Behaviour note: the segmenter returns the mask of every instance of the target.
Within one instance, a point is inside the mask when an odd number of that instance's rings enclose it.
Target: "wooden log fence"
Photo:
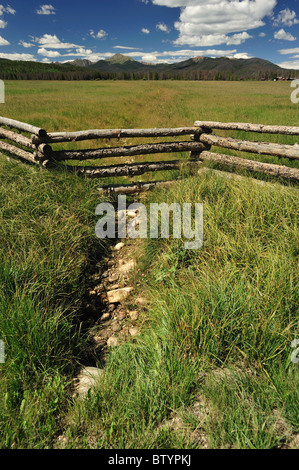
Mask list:
[[[59,167],[62,161],[65,169],[90,178],[98,178],[141,175],[148,172],[178,170],[185,166],[191,169],[196,169],[206,161],[210,161],[235,169],[240,168],[255,172],[260,172],[292,181],[299,181],[299,169],[277,164],[267,163],[219,153],[210,148],[217,147],[224,148],[240,152],[246,152],[258,155],[269,155],[294,161],[299,159],[299,145],[285,145],[268,142],[259,142],[215,135],[214,130],[244,131],[251,132],[299,136],[299,127],[267,125],[244,123],[225,123],[210,121],[195,121],[194,125],[190,127],[139,129],[97,129],[74,132],[61,132],[49,133],[44,129],[4,117],[0,117],[0,149],[19,158],[46,168]],[[78,142],[87,140],[114,139],[149,137],[181,137],[189,136],[190,140],[178,140],[131,145],[125,145],[87,149],[65,150],[53,150],[51,144],[59,144],[65,142]],[[175,160],[152,161],[128,163],[123,163],[119,158],[133,156],[172,153],[188,152],[188,157]],[[116,185],[116,192],[133,192],[146,191],[156,186],[167,186],[171,180],[145,183],[135,183]],[[66,161],[101,160],[106,158],[117,158],[117,163],[113,165],[89,166],[69,165]]]

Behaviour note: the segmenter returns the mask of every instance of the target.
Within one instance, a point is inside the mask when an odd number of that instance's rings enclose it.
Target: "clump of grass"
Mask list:
[[[79,414],[82,437],[89,433],[89,418],[95,411],[97,426],[92,427],[96,447],[145,448],[170,445],[179,440],[174,430],[168,429],[164,437],[161,425],[174,412],[185,410],[185,421],[196,425],[196,419],[192,413],[192,405],[199,393],[207,399],[210,415],[202,427],[212,447],[257,448],[278,447],[297,430],[298,420],[295,404],[298,399],[298,373],[290,359],[290,341],[299,334],[296,312],[297,293],[296,254],[296,212],[298,205],[298,190],[277,185],[260,186],[253,181],[227,181],[211,173],[204,178],[195,177],[184,180],[168,191],[160,190],[153,194],[151,202],[204,202],[204,247],[187,253],[179,240],[147,240],[140,249],[143,255],[140,270],[147,273],[147,280],[138,288],[151,300],[147,313],[148,327],[144,326],[139,338],[112,351],[108,359],[105,382],[90,401],[74,407],[73,412],[76,417],[68,428],[70,444],[77,434]],[[201,446],[185,434],[184,443],[192,447]],[[221,380],[214,380],[217,370],[222,376]],[[223,370],[230,370],[230,374],[221,374]],[[279,420],[285,423],[283,427],[278,425]],[[141,285],[140,275],[135,281]]]
[[[0,212],[1,221],[0,234],[1,257],[0,268],[0,337],[5,345],[6,362],[1,367],[1,446],[6,447],[49,446],[57,426],[56,421],[67,395],[66,385],[77,366],[85,339],[80,333],[78,314],[84,289],[84,274],[90,261],[91,246],[99,256],[105,247],[93,235],[93,215],[97,200],[96,193],[90,183],[79,178],[65,174],[42,172],[31,167],[2,161],[0,168],[1,187],[0,192],[1,207]]]

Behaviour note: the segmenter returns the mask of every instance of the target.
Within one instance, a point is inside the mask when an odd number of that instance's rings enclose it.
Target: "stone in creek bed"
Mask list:
[[[113,248],[114,251],[118,251],[120,250],[125,246],[123,242],[119,242],[121,243],[116,244]]]
[[[108,312],[106,313],[104,313],[101,317],[101,321],[106,321],[110,319],[111,318],[111,314]]]
[[[129,296],[130,292],[134,289],[131,287],[124,287],[126,288],[118,289],[107,292],[108,301],[110,304],[117,303],[121,302],[121,301],[126,299]]]
[[[110,347],[114,347],[118,346],[118,339],[114,336],[113,336],[109,338],[107,342],[107,345]]]
[[[136,310],[132,311],[130,311],[129,314],[130,319],[133,321],[137,321],[138,317],[138,311]]]
[[[142,297],[139,297],[135,300],[135,304],[138,305],[143,306],[147,304],[147,300],[146,299]]]
[[[103,379],[105,372],[103,369],[99,369],[94,367],[85,367],[80,373],[77,378],[78,382],[77,386],[76,387],[76,391],[80,397],[84,398],[88,393],[89,390],[94,388],[99,382],[99,381]]]
[[[119,332],[121,330],[121,326],[117,323],[114,323],[112,326],[112,331],[115,332]]]
[[[132,328],[130,328],[129,331],[130,335],[134,337],[135,336],[136,336],[139,332],[138,328],[134,327]]]

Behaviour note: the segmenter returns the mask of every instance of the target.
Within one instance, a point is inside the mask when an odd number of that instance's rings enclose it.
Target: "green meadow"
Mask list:
[[[298,447],[299,417],[299,365],[293,361],[291,342],[298,337],[298,190],[296,185],[240,171],[241,179],[225,179],[208,164],[206,173],[190,174],[175,172],[145,175],[136,179],[148,180],[184,176],[170,188],[155,190],[142,200],[146,204],[153,202],[204,203],[204,244],[200,250],[185,250],[181,239],[136,240],[137,269],[133,276],[134,295],[148,298],[139,335],[109,351],[103,380],[84,401],[72,395],[72,382],[84,361],[89,337],[83,326],[82,313],[90,271],[108,255],[108,241],[95,238],[95,207],[102,201],[114,201],[114,196],[104,196],[96,189],[103,183],[128,182],[132,179],[89,180],[67,172],[63,167],[50,171],[23,163],[2,152],[0,156],[0,338],[5,344],[5,362],[0,364],[0,449],[90,449],[199,449],[203,448],[264,449]],[[97,81],[93,82],[6,81],[6,104],[1,104],[1,115],[45,128],[48,132],[108,128],[139,128],[192,126],[195,120],[229,121],[298,126],[298,106],[290,101],[290,82]],[[255,135],[254,139],[290,144],[298,142],[298,136]],[[297,162],[272,157],[252,155],[261,161],[299,167]],[[97,141],[75,143],[78,148],[97,148]],[[122,139],[123,145],[132,145],[141,139]],[[117,141],[104,140],[103,146],[119,145]],[[245,138],[242,132],[222,133]],[[92,365],[104,366],[95,355]],[[128,307],[133,307],[134,299],[128,299]],[[75,148],[73,144],[64,144],[63,148]]]

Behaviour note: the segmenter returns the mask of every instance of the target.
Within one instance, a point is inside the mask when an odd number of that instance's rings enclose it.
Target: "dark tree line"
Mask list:
[[[276,78],[277,72],[270,70],[262,71],[260,70],[244,74],[229,71],[205,70],[190,70],[186,69],[176,70],[167,70],[151,68],[146,68],[136,71],[119,70],[103,71],[80,67],[68,64],[43,64],[34,62],[11,61],[2,59],[0,62],[0,78],[3,80],[98,80],[249,80],[272,80]],[[289,71],[282,71],[278,74],[284,78],[290,78],[293,72]]]

